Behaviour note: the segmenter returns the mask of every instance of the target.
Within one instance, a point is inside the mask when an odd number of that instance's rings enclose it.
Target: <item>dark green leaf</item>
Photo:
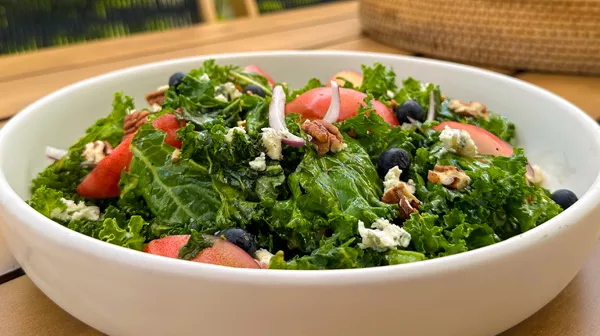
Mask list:
[[[179,249],[178,259],[190,260],[194,259],[201,251],[207,248],[211,248],[215,242],[215,238],[212,236],[204,235],[194,230],[191,230],[190,237],[186,244]]]

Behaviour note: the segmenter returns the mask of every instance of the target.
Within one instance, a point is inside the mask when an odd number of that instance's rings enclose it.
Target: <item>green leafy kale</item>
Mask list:
[[[441,112],[441,94],[438,86],[430,83],[424,83],[410,77],[403,80],[401,89],[396,94],[394,98],[399,105],[408,100],[413,100],[417,101],[427,114],[429,110],[431,95],[433,94],[436,107],[436,113]]]
[[[391,99],[388,92],[395,93],[397,89],[396,80],[396,75],[392,69],[388,69],[380,63],[374,63],[372,67],[362,65],[363,80],[361,85],[358,90],[372,96],[379,101],[387,101]]]
[[[88,236],[120,246],[137,250],[142,250],[144,242],[147,240],[146,233],[146,227],[148,224],[141,216],[129,216],[118,209],[114,207],[108,207],[105,212],[98,220],[78,219],[65,219],[60,216],[54,215],[55,211],[65,210],[67,206],[62,200],[65,199],[63,192],[42,186],[36,190],[28,202],[31,207],[45,216],[73,230]]]
[[[204,235],[200,233],[195,230],[191,230],[190,237],[186,244],[180,248],[178,256],[179,259],[190,260],[196,258],[199,253],[203,250],[207,248],[211,248],[215,242],[214,237]]]
[[[173,162],[172,156],[174,148],[164,143],[165,133],[155,129],[150,124],[146,124],[141,127],[132,141],[131,148],[133,155],[129,171],[129,177],[124,189],[142,196],[154,216],[163,223],[173,224],[189,224],[192,220],[201,222],[206,221],[210,222],[215,220],[216,212],[220,205],[217,194],[213,189],[209,169],[190,160],[182,160],[178,162]]]
[[[312,89],[316,88],[323,87],[323,85],[320,80],[316,79],[317,78],[313,78],[308,81],[308,82],[303,88],[297,89],[286,95],[287,99],[287,103],[293,100],[300,95]]]

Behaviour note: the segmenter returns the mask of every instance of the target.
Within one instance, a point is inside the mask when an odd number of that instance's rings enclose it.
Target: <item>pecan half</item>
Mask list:
[[[489,113],[485,105],[477,101],[472,101],[468,103],[455,99],[451,99],[448,105],[448,108],[456,113],[461,115],[474,117],[477,118],[484,118],[485,120],[489,120]]]
[[[413,194],[414,186],[409,185],[404,182],[400,182],[399,184],[387,190],[382,197],[382,202],[389,204],[398,204],[400,211],[400,219],[407,219],[410,215],[412,213],[417,211],[421,204],[421,203]]]
[[[159,87],[156,91],[147,94],[145,97],[149,105],[152,106],[157,105],[162,106],[162,105],[166,98],[166,94],[165,94],[169,87],[168,85],[167,85]]]
[[[148,122],[149,111],[144,110],[140,111],[135,111],[125,116],[124,121],[124,137],[125,137],[136,132],[144,123]]]
[[[316,146],[318,155],[320,156],[325,154],[330,151],[334,153],[341,151],[344,147],[343,138],[337,127],[326,121],[320,120],[308,121],[308,120],[301,125],[301,129],[312,137],[312,143]]]
[[[433,171],[428,171],[428,181],[435,183],[439,183],[450,189],[462,189],[466,187],[470,182],[470,177],[463,171],[454,166],[442,166],[436,165]]]
[[[418,212],[418,207],[416,208],[411,205],[405,197],[404,197],[402,198],[401,198],[398,204],[400,212],[399,213],[399,218],[403,220],[405,220],[409,218],[411,213]]]

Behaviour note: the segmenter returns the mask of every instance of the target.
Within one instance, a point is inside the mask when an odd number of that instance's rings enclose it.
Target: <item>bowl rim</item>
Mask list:
[[[275,286],[288,285],[302,286],[337,285],[350,285],[385,282],[389,279],[412,279],[435,275],[459,269],[463,270],[519,253],[579,224],[582,219],[600,205],[600,170],[592,184],[577,202],[558,216],[531,230],[496,244],[450,256],[405,264],[356,269],[328,270],[269,270],[233,268],[162,257],[113,245],[71,230],[44,216],[29,206],[8,183],[2,166],[0,166],[0,203],[5,210],[20,221],[15,225],[25,225],[41,237],[84,253],[92,257],[136,268],[141,268],[176,276],[187,276],[197,278],[209,278],[225,282]],[[506,81],[528,92],[540,94],[557,106],[577,119],[583,126],[582,132],[589,133],[595,140],[594,144],[600,153],[600,130],[593,119],[573,104],[551,92],[513,77],[466,65],[437,60],[381,53],[346,51],[284,51],[272,51],[214,54],[182,58],[144,64],[117,70],[76,82],[44,96],[20,111],[0,130],[0,163],[5,158],[4,149],[14,131],[27,119],[40,111],[36,111],[49,101],[64,98],[80,87],[150,69],[181,63],[200,62],[207,59],[226,59],[230,61],[252,57],[270,56],[279,57],[305,56],[309,57],[330,56],[377,56],[383,63],[387,59],[401,60],[409,65],[418,63],[456,69]]]

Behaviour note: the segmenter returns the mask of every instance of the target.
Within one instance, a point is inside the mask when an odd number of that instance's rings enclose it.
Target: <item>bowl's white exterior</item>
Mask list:
[[[360,70],[360,64],[378,61],[394,67],[400,78],[410,76],[440,84],[445,94],[464,99],[476,99],[516,121],[520,144],[526,148],[531,159],[556,178],[549,181],[551,189],[560,186],[571,188],[581,197],[580,201],[555,219],[533,230],[499,244],[463,254],[413,264],[357,270],[327,271],[266,271],[227,268],[153,256],[104,243],[68,230],[32,210],[21,200],[29,196],[27,186],[32,176],[46,165],[43,154],[46,145],[67,147],[96,119],[108,113],[113,92],[121,90],[142,102],[145,93],[164,83],[172,72],[197,68],[206,57],[170,61],[123,70],[75,84],[44,98],[25,109],[0,131],[0,178],[2,230],[15,257],[38,287],[60,306],[89,325],[111,335],[348,335],[493,335],[513,326],[539,309],[559,293],[579,270],[595,242],[599,230],[600,202],[598,174],[600,167],[600,133],[594,122],[576,107],[548,92],[509,77],[450,63],[378,54],[327,52],[275,52],[271,53],[214,55],[221,63],[258,64],[273,76],[295,86],[303,85],[311,76],[326,79],[338,70],[349,69]]]

